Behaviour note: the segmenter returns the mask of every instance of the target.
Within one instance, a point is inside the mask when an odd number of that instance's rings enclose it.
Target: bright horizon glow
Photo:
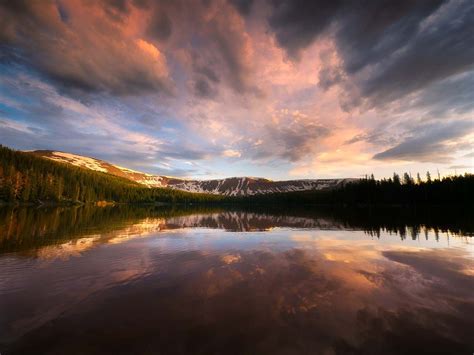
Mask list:
[[[472,42],[474,7],[470,1],[411,2],[403,7],[396,1],[390,6],[375,1],[362,9],[349,2],[342,3],[249,0],[175,1],[105,1],[59,0],[20,4],[6,1],[0,5],[0,144],[22,150],[55,150],[96,158],[131,169],[152,174],[202,179],[242,176],[256,176],[274,180],[357,177],[374,174],[376,178],[391,177],[393,172],[425,175],[428,170],[433,177],[474,172],[474,46]]]

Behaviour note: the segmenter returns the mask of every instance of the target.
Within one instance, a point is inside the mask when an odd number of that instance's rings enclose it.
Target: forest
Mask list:
[[[185,204],[192,203],[250,205],[336,205],[350,206],[365,205],[450,205],[473,206],[472,199],[474,195],[474,175],[470,174],[432,179],[429,171],[423,179],[418,173],[415,179],[407,172],[401,177],[396,173],[389,179],[376,180],[373,175],[351,183],[347,183],[336,189],[328,190],[268,194],[240,197],[229,197],[218,195],[185,192],[166,188],[149,188],[124,178],[105,173],[83,169],[32,155],[26,152],[16,151],[0,145],[0,202],[7,203],[52,204],[63,203],[67,204],[99,202],[132,203],[176,203]]]
[[[30,203],[37,204],[60,203],[77,203],[98,202],[102,201],[124,203],[152,203],[156,202],[171,203],[181,203],[200,202],[211,203],[223,200],[222,196],[206,194],[191,193],[163,188],[149,188],[127,179],[104,173],[72,166],[35,156],[26,152],[15,151],[0,145],[0,201],[7,203]]]
[[[290,205],[345,205],[349,206],[388,205],[408,206],[425,205],[452,205],[473,207],[474,185],[474,174],[469,174],[432,179],[429,171],[423,181],[418,173],[415,180],[406,172],[401,179],[398,174],[394,173],[392,178],[377,180],[372,176],[361,179],[356,182],[348,183],[336,189],[330,190],[295,192],[254,196],[241,198],[241,202],[256,204],[264,204],[268,205],[276,203]]]

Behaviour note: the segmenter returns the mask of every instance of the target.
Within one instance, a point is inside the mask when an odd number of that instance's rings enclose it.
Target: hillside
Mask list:
[[[312,180],[299,180],[287,182],[274,182],[264,179],[236,178],[202,181],[196,187],[191,180],[185,185],[169,183],[173,178],[168,178],[166,187],[153,187],[133,181],[129,177],[114,175],[104,170],[108,163],[103,162],[99,165],[97,160],[78,159],[74,156],[66,156],[75,163],[44,158],[41,154],[21,152],[0,146],[0,202],[42,204],[111,201],[121,203],[221,203],[254,206],[259,205],[274,206],[335,205],[462,205],[473,209],[472,196],[474,192],[474,175],[455,176],[432,180],[428,177],[426,181],[414,181],[408,173],[404,173],[403,182],[396,173],[391,179],[376,180],[372,177],[355,181],[319,180],[312,185]],[[210,191],[214,193],[199,193],[179,190],[178,188],[196,190]],[[229,191],[239,191],[240,195],[229,194],[225,195]],[[248,192],[258,188],[260,192],[253,194]],[[296,190],[283,191],[292,187]],[[131,171],[136,176],[140,173]],[[118,169],[126,174],[126,170]]]
[[[106,173],[127,179],[146,186],[153,187],[166,187],[167,183],[163,181],[166,177],[159,176],[143,173],[109,163],[105,161],[97,159],[59,151],[43,150],[38,150],[34,151],[28,152],[36,156],[47,158],[51,160],[72,165],[94,171]]]
[[[180,178],[158,175],[152,175],[136,171],[94,158],[63,152],[47,150],[38,150],[29,153],[42,157],[95,171],[107,173],[124,178],[145,186],[152,187],[164,187],[176,190],[198,193],[205,193],[229,196],[250,196],[254,195],[287,192],[308,191],[331,189],[341,186],[348,182],[355,180],[353,179],[313,179],[301,180],[273,181],[268,179],[251,177],[234,177],[221,179],[203,180],[184,179]]]
[[[0,201],[7,202],[41,203],[58,202],[93,202],[104,201],[127,202],[215,202],[222,198],[216,195],[191,193],[165,188],[149,188],[127,178],[110,174],[103,171],[66,164],[41,157],[36,154],[15,151],[0,145]]]

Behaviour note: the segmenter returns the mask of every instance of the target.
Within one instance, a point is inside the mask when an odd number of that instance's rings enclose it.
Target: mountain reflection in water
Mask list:
[[[474,272],[471,220],[431,211],[417,214],[325,211],[239,211],[216,209],[173,210],[151,207],[118,206],[103,208],[10,209],[0,211],[0,350],[4,354],[47,353],[70,354],[231,353],[287,354],[314,353],[331,354],[470,353],[474,350]]]

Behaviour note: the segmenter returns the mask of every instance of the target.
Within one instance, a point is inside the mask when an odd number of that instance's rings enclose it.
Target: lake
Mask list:
[[[442,210],[386,210],[268,209],[179,208],[118,206],[100,207],[85,206],[54,208],[0,208],[0,350],[1,354],[280,354],[472,354],[474,350],[474,257],[473,222],[468,213],[448,213]]]

